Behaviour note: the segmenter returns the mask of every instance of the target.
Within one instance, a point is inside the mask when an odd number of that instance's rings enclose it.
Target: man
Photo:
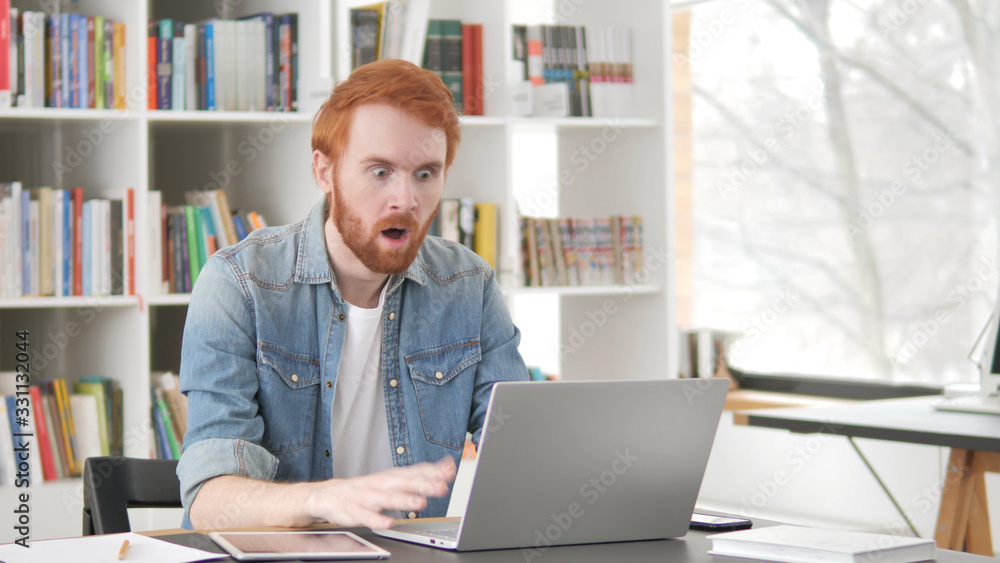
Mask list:
[[[394,59],[361,66],[333,92],[318,112],[312,135],[314,175],[325,196],[302,223],[259,230],[237,245],[219,251],[206,264],[193,291],[185,326],[181,364],[181,388],[189,400],[188,428],[178,469],[187,525],[217,527],[264,525],[299,526],[322,521],[348,526],[390,527],[391,515],[444,516],[467,430],[478,443],[493,382],[528,378],[517,348],[521,334],[511,321],[492,269],[464,246],[425,236],[440,201],[446,173],[455,158],[461,130],[449,90],[433,73]]]

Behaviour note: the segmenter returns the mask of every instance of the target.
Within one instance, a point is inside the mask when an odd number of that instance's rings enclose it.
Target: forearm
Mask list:
[[[192,524],[196,529],[212,529],[259,526],[303,527],[321,520],[310,515],[307,510],[309,495],[314,483],[278,483],[230,475],[222,475],[205,482],[192,503],[189,513]]]

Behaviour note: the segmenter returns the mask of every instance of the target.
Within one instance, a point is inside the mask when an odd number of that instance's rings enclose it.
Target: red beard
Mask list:
[[[335,186],[333,190],[335,202],[332,213],[334,225],[338,229],[345,244],[362,263],[367,268],[373,272],[383,274],[401,274],[406,271],[416,257],[437,210],[430,217],[423,225],[419,224],[413,214],[406,213],[396,214],[379,220],[371,231],[366,233],[360,217],[352,211],[342,198],[338,190]],[[396,249],[381,248],[378,240],[385,236],[383,232],[391,229],[403,229],[408,240],[404,247]]]

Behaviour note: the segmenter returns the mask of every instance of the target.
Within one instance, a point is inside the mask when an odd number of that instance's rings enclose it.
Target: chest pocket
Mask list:
[[[428,441],[461,451],[464,446],[475,379],[475,369],[481,358],[479,338],[471,338],[404,356],[414,386],[425,436]]]
[[[258,376],[260,388],[258,396],[259,412],[264,421],[262,445],[274,454],[284,453],[305,447],[311,443],[319,396],[320,366],[318,357],[292,352],[274,343],[260,342],[258,346],[257,360]]]

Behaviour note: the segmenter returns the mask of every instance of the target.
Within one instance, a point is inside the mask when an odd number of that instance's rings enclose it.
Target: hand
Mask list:
[[[457,471],[454,461],[449,455],[434,463],[426,462],[407,467],[399,467],[380,472],[348,479],[335,479],[309,484],[313,487],[306,498],[306,509],[312,518],[344,526],[364,526],[375,529],[391,528],[394,519],[381,513],[385,510],[418,511],[426,507],[428,497],[441,497],[448,493],[448,484],[454,480]]]

